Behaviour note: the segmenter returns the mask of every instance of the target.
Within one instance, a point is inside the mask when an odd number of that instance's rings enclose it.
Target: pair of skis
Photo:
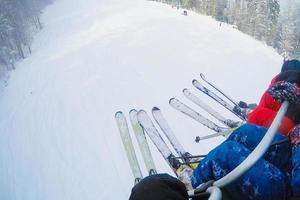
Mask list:
[[[186,88],[182,91],[185,97],[200,107],[220,122],[225,126],[220,126],[205,117],[188,106],[182,102],[175,98],[170,98],[169,103],[172,107],[186,115],[192,118],[203,125],[216,132],[215,134],[209,135],[202,137],[197,137],[195,142],[206,139],[219,136],[223,136],[227,137],[231,133],[233,129],[241,125],[242,122],[237,122],[230,119],[225,118],[211,107],[202,101],[195,95]],[[218,102],[223,106],[228,109],[234,112],[235,108],[218,96],[203,86],[197,81],[193,79],[193,85],[205,94],[209,96]],[[224,96],[229,99],[236,104],[231,98],[207,80],[205,78],[203,74],[200,74],[200,77],[206,82],[218,91]],[[241,119],[245,119],[243,118],[240,116]]]
[[[200,76],[202,80],[218,92],[229,101],[230,102],[228,102],[218,95],[202,85],[200,82],[194,79],[192,82],[195,87],[202,92],[207,95],[221,105],[234,114],[242,120],[246,120],[248,112],[256,107],[256,104],[248,104],[242,101],[238,102],[234,100],[228,95],[220,89],[214,84],[205,78],[204,74],[200,73]]]
[[[185,150],[175,136],[161,112],[159,108],[155,107],[152,110],[153,117],[159,126],[161,130],[170,142],[175,151],[178,155],[178,158],[173,154],[169,147],[163,139],[160,133],[155,126],[151,119],[148,115],[144,110],[140,110],[137,114],[137,120],[140,126],[147,134],[159,151],[163,157],[180,180],[186,185],[187,189],[192,189],[190,177],[191,177],[193,171],[197,166],[198,161],[201,156],[193,156]],[[132,153],[129,152],[134,152],[134,148],[131,142],[126,142],[126,138],[122,136],[122,132],[120,128],[120,120],[125,121],[119,117],[121,112],[116,112],[116,119],[120,130],[121,136],[128,158],[130,165],[136,181],[137,182],[143,177],[137,172],[139,167],[137,161],[132,161]],[[148,144],[144,143],[145,147],[146,145],[149,150]]]
[[[128,125],[125,115],[120,111],[119,111],[115,113],[115,117],[120,134],[127,156],[130,166],[132,172],[134,177],[134,184],[137,184],[143,177],[138,161],[136,155],[132,141]],[[138,122],[137,117],[137,111],[133,109],[129,112],[131,124],[135,134],[141,153],[149,175],[154,174],[156,174],[156,169],[146,138],[143,129]]]
[[[215,137],[221,136],[228,137],[231,133],[233,129],[239,125],[239,122],[234,122],[228,119],[227,121],[223,120],[224,124],[228,126],[226,123],[229,122],[232,124],[230,127],[222,127],[213,122],[191,108],[182,102],[175,98],[171,98],[168,103],[174,108],[179,111],[195,120],[203,125],[216,132],[216,133],[200,137],[201,136],[197,136],[195,140],[198,144],[199,141]],[[202,103],[200,107],[203,107],[204,103],[203,105]],[[221,120],[220,118],[220,122],[223,118],[223,116]],[[211,112],[208,113],[212,114]],[[215,111],[214,111],[214,112],[218,113]]]
[[[234,121],[230,119],[227,119],[220,114],[211,107],[200,100],[197,96],[192,93],[187,89],[183,89],[183,93],[185,97],[200,107],[220,122],[226,127],[217,125],[217,124],[203,116],[182,102],[175,98],[171,98],[169,101],[170,105],[177,110],[192,118],[203,125],[216,132],[215,134],[210,135],[202,137],[197,136],[196,141],[197,143],[201,140],[210,138],[222,135],[226,137],[231,133],[233,129],[241,125],[243,123],[239,121]],[[193,80],[193,85],[202,92],[210,97],[227,109],[239,117],[240,119],[245,120],[246,116],[244,110],[246,107],[248,110],[248,105],[242,101],[243,109],[240,103],[236,103],[232,98],[227,95],[216,86],[212,83],[208,81],[201,72],[200,76],[205,82],[216,90],[228,100],[230,101],[230,104],[217,95],[210,90],[205,87],[199,82],[197,80]]]

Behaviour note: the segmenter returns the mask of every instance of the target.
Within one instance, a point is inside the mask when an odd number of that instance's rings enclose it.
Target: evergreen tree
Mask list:
[[[296,58],[300,59],[300,2],[298,1],[296,2],[295,3],[295,7],[293,19],[294,23],[294,44],[294,53],[293,57]]]
[[[286,9],[282,10],[281,14],[282,22],[281,20],[282,32],[282,52],[289,58],[298,58],[300,57],[299,50],[299,24],[300,26],[299,14],[300,12],[299,3],[295,1],[289,1]]]
[[[264,42],[268,45],[272,46],[277,49],[279,53],[284,53],[291,57],[300,57],[300,4],[299,0],[286,0],[283,8],[280,7],[279,0],[173,0],[171,2],[179,1],[182,6],[200,13],[214,17],[217,21],[225,22],[232,24],[241,31],[252,36],[257,39]],[[172,0],[160,0],[167,3]]]
[[[43,7],[52,2],[52,0],[0,0],[0,79],[7,70],[14,69],[14,62],[20,59],[25,58],[28,53],[31,53],[30,46],[33,33],[34,30],[38,30],[42,28],[39,18],[39,16]]]
[[[275,43],[277,42],[279,38],[277,37],[280,35],[277,35],[280,30],[280,29],[282,27],[278,26],[278,22],[280,10],[280,6],[278,0],[268,0],[268,31],[266,36],[266,40],[267,44],[275,47]],[[277,30],[278,28],[279,30]],[[276,40],[275,38],[276,36]]]
[[[216,20],[223,22],[227,21],[226,17],[225,16],[225,10],[227,6],[227,1],[223,0],[217,0],[216,3],[216,12],[215,10],[216,17],[215,15]]]

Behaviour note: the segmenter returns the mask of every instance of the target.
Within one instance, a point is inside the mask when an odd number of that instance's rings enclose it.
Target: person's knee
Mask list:
[[[249,155],[250,151],[244,147],[240,144],[234,141],[226,141],[217,147],[208,154],[204,159],[200,161],[198,167],[194,171],[192,178],[192,184],[194,188],[203,183],[212,180],[218,180],[224,176],[238,165],[243,161],[245,157]]]

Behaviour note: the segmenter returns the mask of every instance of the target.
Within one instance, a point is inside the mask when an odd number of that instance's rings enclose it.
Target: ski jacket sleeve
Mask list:
[[[278,101],[274,100],[268,92],[266,91],[261,98],[261,99],[258,106],[259,107],[267,108],[272,110],[276,112],[278,111],[281,105]]]
[[[298,88],[300,88],[300,71],[287,71],[279,74],[273,78],[269,87],[273,86],[274,84],[280,81],[286,81],[292,83],[296,83]],[[280,103],[272,98],[267,91],[262,95],[262,96],[258,106],[265,107],[277,112],[279,109],[281,105]]]
[[[249,114],[247,122],[253,124],[262,126],[268,128],[271,124],[273,120],[281,105],[281,103],[273,99],[271,95],[266,91],[262,96],[258,106]],[[281,126],[280,125],[279,131],[287,136],[290,131],[296,124],[300,123],[300,106],[290,105]],[[295,83],[300,88],[300,71],[286,71],[279,74],[273,78],[269,87],[272,87],[276,83],[280,81],[286,81],[291,83]]]

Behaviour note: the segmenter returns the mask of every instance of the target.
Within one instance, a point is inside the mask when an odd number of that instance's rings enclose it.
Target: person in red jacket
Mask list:
[[[268,128],[271,124],[277,113],[281,105],[278,101],[274,100],[266,91],[262,96],[258,105],[248,116],[247,122],[253,124],[262,126]],[[296,84],[300,89],[300,61],[296,60],[291,60],[285,62],[282,67],[281,71],[278,75],[273,78],[269,87],[273,86],[276,82],[285,81]],[[292,128],[296,125],[300,123],[300,106],[290,105],[288,110],[279,129],[281,133],[288,136]]]

